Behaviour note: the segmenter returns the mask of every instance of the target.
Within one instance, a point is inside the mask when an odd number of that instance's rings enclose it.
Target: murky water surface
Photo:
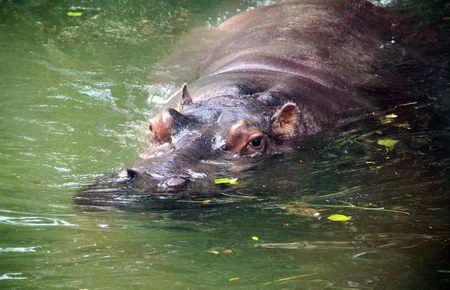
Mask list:
[[[145,127],[152,110],[160,105],[177,85],[171,78],[171,72],[155,68],[157,62],[169,53],[180,36],[194,27],[217,24],[237,13],[271,1],[141,1],[0,1],[0,289],[399,289],[448,289],[450,280],[449,245],[450,139],[448,50],[448,41],[437,42],[445,47],[427,48],[437,54],[425,56],[435,61],[423,67],[423,77],[409,99],[366,113],[354,112],[334,130],[302,144],[294,153],[270,158],[249,172],[242,172],[239,185],[223,188],[223,200],[189,200],[176,209],[158,208],[151,204],[117,200],[107,211],[95,211],[75,206],[74,198],[81,187],[103,173],[112,173],[132,164],[136,156],[145,150],[147,137]],[[424,28],[440,37],[440,32],[448,31],[450,23],[444,1],[395,1],[394,5],[406,8],[418,22],[418,29]],[[391,150],[377,143],[381,138],[399,141]],[[328,221],[330,214],[341,214],[352,218],[345,222]],[[81,16],[67,16],[68,11],[81,12]],[[222,191],[213,185],[211,190]]]

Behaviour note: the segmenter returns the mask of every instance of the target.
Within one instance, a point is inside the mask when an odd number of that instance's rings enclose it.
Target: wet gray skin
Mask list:
[[[247,95],[237,99],[233,96],[221,96],[184,106],[182,113],[170,108],[166,110],[174,119],[171,131],[171,143],[161,144],[152,152],[138,161],[134,167],[127,170],[125,176],[140,186],[152,187],[157,192],[165,191],[170,192],[178,191],[186,188],[191,181],[200,181],[204,179],[211,181],[211,177],[217,177],[218,172],[241,170],[249,167],[265,155],[277,153],[266,148],[257,153],[246,156],[239,156],[227,151],[226,144],[227,135],[230,127],[241,119],[250,119],[269,136],[270,132],[270,118],[282,102],[288,102],[280,98],[275,98],[268,93],[262,94]]]

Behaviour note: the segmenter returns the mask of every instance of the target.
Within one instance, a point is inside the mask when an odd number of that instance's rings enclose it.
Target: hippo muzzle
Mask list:
[[[185,189],[190,182],[190,178],[187,176],[174,176],[162,178],[158,175],[149,173],[139,169],[134,169],[130,168],[132,169],[127,169],[118,175],[122,182],[125,181],[126,183],[133,184],[134,187],[140,187],[145,188],[149,191],[153,191],[157,193],[166,192],[177,192],[181,190]]]

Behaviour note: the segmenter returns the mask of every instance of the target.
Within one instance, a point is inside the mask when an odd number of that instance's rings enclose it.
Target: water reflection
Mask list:
[[[57,226],[66,226],[70,227],[77,226],[76,224],[73,224],[54,215],[50,214],[44,214],[44,216],[40,216],[32,213],[20,212],[0,209],[0,213],[4,214],[0,216],[0,223],[9,225],[22,226],[40,227]],[[66,216],[75,217],[75,215],[70,214],[68,215],[63,215]],[[19,249],[32,249],[30,248],[16,248]],[[2,251],[1,247],[0,251]]]
[[[27,277],[23,277],[22,275],[24,275],[21,273],[4,273],[4,274],[0,276],[0,280],[20,280],[27,279]]]
[[[5,252],[25,253],[30,252],[36,252],[36,248],[38,247],[11,247],[9,248],[0,248],[0,253]]]
[[[40,217],[33,216],[25,217],[14,217],[0,216],[0,223],[1,223],[20,226],[34,226],[38,227],[55,226],[77,226],[74,224],[72,224],[68,222],[61,219],[56,218]]]

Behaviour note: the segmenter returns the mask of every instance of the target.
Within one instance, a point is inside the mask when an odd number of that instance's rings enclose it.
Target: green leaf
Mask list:
[[[214,184],[218,185],[219,184],[231,184],[233,185],[238,184],[238,178],[219,178],[214,180]]]
[[[388,151],[392,150],[394,147],[399,141],[394,139],[381,139],[377,141],[378,145],[384,146],[386,147]]]
[[[301,279],[317,275],[319,273],[307,273],[309,274],[304,274],[293,276],[283,278],[273,281],[265,283],[264,285],[269,285],[277,283],[282,283],[293,280]]]
[[[327,217],[327,218],[332,221],[347,221],[351,220],[351,217],[339,214],[333,214]]]
[[[67,16],[74,17],[78,17],[82,16],[83,13],[81,12],[69,11],[68,13],[67,11]]]

